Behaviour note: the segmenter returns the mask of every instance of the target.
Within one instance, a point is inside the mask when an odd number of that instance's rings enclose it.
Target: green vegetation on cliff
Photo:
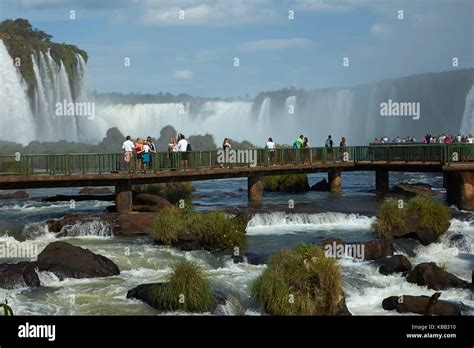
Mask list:
[[[28,20],[20,18],[15,20],[9,19],[0,22],[0,38],[5,44],[10,55],[14,60],[20,58],[20,70],[23,77],[27,84],[30,93],[36,85],[35,75],[33,70],[32,55],[40,51],[45,53],[50,49],[51,56],[55,62],[59,64],[62,60],[68,75],[72,86],[73,85],[74,73],[74,67],[76,63],[75,53],[79,54],[87,61],[88,57],[85,51],[73,45],[56,43],[51,41],[52,36],[42,31],[32,27]]]

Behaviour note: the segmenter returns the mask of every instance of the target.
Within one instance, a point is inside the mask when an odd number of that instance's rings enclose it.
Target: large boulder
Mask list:
[[[394,251],[393,240],[387,239],[377,239],[369,242],[363,243],[364,247],[364,260],[374,260],[387,257],[393,255]]]
[[[400,183],[394,187],[391,192],[392,193],[398,195],[409,197],[413,197],[417,195],[418,194],[423,194],[434,195],[432,188],[429,184],[421,183],[415,183],[411,184],[407,183]]]
[[[362,260],[375,260],[385,258],[394,254],[393,240],[385,239],[377,239],[372,241],[361,243],[346,243],[342,240],[338,238],[329,238],[320,243],[327,256],[335,257],[338,258],[346,255],[361,259]]]
[[[458,316],[462,314],[461,308],[462,307],[454,303],[442,300],[437,300],[428,307],[429,303],[432,298],[428,296],[418,296],[405,295],[401,296],[391,296],[383,300],[382,305],[383,309],[388,310],[395,310],[399,313],[407,313],[426,314],[427,310],[429,311],[429,315],[448,316]]]
[[[438,290],[442,290],[450,288],[469,288],[469,283],[461,279],[439,267],[433,262],[429,263],[422,263],[415,266],[413,270],[409,272],[407,277],[407,281],[422,286],[426,286],[430,289]]]
[[[145,193],[141,193],[137,195],[136,195],[133,200],[134,205],[141,206],[152,206],[160,209],[163,208],[168,207],[172,207],[172,204],[167,200],[166,199],[159,196]]]
[[[117,265],[109,259],[101,255],[96,254],[88,250],[62,241],[50,243],[39,255],[36,264],[40,271],[48,271],[53,273],[61,279],[68,277],[73,278],[81,278],[104,277],[118,275],[120,271]]]
[[[388,275],[393,273],[402,272],[407,272],[411,270],[412,266],[410,262],[406,256],[402,255],[395,255],[382,261],[382,265],[380,266],[379,271],[381,274]]]
[[[17,192],[2,194],[0,194],[0,199],[25,199],[29,197],[29,194],[25,191],[15,191]]]
[[[409,256],[410,257],[415,257],[417,254],[417,250],[421,245],[421,244],[417,239],[409,238],[395,238],[397,239],[393,239],[393,246],[396,252],[403,253]]]
[[[310,189],[312,191],[329,191],[329,184],[327,180],[325,178],[311,186]]]
[[[33,263],[29,262],[21,262],[14,264],[0,264],[0,288],[11,289],[19,288],[24,287],[36,287],[40,286],[40,282]]]

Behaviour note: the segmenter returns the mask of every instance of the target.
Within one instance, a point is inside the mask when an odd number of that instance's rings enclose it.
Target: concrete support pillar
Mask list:
[[[446,172],[445,177],[447,196],[447,200],[449,204],[453,204],[457,205],[459,209],[465,210],[474,211],[474,172],[465,171],[463,172]]]
[[[342,183],[341,174],[340,170],[337,170],[333,169],[328,172],[329,191],[332,192],[340,192],[342,187]]]
[[[261,202],[263,198],[263,183],[261,179],[262,179],[260,175],[253,175],[248,177],[248,201],[251,202]]]
[[[381,192],[387,192],[389,189],[389,174],[388,170],[381,169],[377,169],[376,172],[376,191]]]
[[[115,187],[115,197],[116,211],[119,213],[126,213],[132,211],[132,193],[131,184],[127,181],[125,182],[119,182]]]

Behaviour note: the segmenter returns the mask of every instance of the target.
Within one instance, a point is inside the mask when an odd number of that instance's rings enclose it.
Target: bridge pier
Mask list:
[[[459,209],[474,211],[474,172],[466,171],[461,171],[457,172],[445,172],[445,179],[447,195],[447,200],[449,204],[453,204],[457,205]]]
[[[328,176],[329,190],[331,192],[340,192],[342,187],[341,171],[339,170],[333,169],[328,172]]]
[[[377,169],[376,172],[376,191],[379,192],[387,192],[389,189],[389,174],[388,170],[382,169]]]
[[[119,182],[115,187],[115,199],[116,211],[119,213],[126,213],[132,211],[132,186],[128,180],[124,182]]]
[[[248,201],[251,202],[261,202],[263,198],[263,183],[261,175],[252,175],[248,177]]]

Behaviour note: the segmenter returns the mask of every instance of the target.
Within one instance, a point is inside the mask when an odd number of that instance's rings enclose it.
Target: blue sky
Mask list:
[[[309,89],[351,85],[412,74],[474,67],[474,0],[468,0],[188,0],[0,0],[0,19],[21,17],[30,20],[34,26],[53,35],[55,41],[75,44],[89,52],[88,82],[92,89],[106,91],[149,93],[168,92],[213,97],[256,95],[261,91],[273,90],[293,86]],[[459,67],[452,67],[453,56],[459,58]],[[130,57],[130,67],[123,66],[125,57]],[[240,67],[234,67],[234,57],[240,58]],[[349,58],[349,67],[343,67],[343,57]],[[75,20],[69,18],[71,9],[75,14]],[[294,19],[289,18],[289,11],[294,11]],[[403,11],[403,19],[399,19],[399,11]]]

